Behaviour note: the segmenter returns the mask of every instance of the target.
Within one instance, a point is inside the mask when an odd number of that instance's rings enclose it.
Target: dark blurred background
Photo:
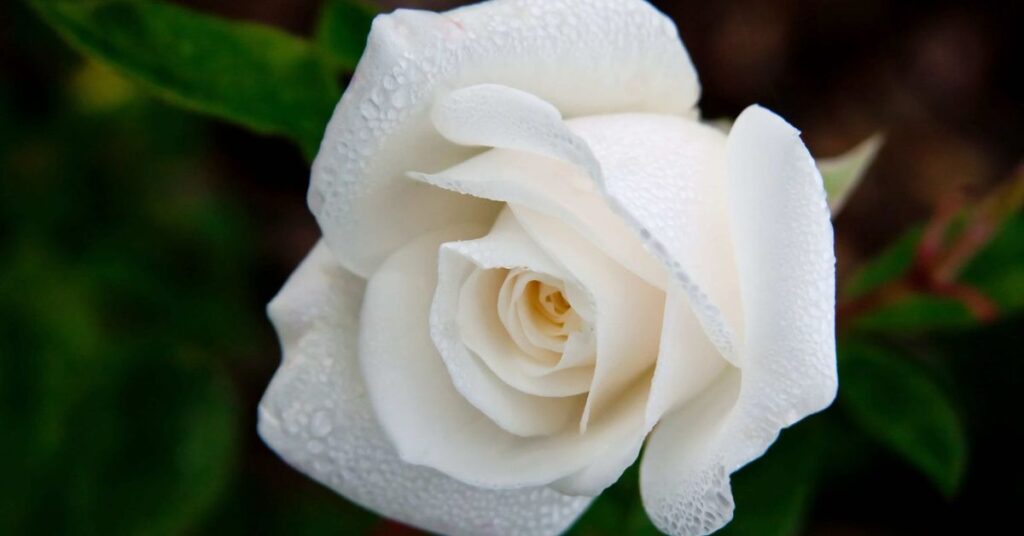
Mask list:
[[[2,2],[0,14],[0,534],[149,533],[386,534],[412,532],[356,508],[282,463],[255,435],[256,405],[279,361],[279,348],[263,308],[319,236],[305,203],[309,164],[295,144],[170,106],[119,75],[72,50],[22,2]],[[815,156],[836,155],[878,131],[887,139],[878,159],[835,223],[841,282],[953,194],[979,198],[1013,173],[1024,152],[1021,33],[1022,2],[939,2],[863,0],[653,2],[675,20],[702,79],[704,117],[733,117],[751,103],[763,104],[797,125]],[[953,399],[967,429],[967,472],[957,493],[943,494],[901,458],[842,431],[843,417],[833,418],[827,439],[841,455],[812,497],[798,532],[809,534],[977,533],[1013,516],[1024,495],[1020,456],[1022,340],[1019,314],[969,332],[942,333],[901,343],[930,367]],[[313,32],[320,0],[189,0],[178,3],[206,13],[269,24],[302,36]],[[583,535],[651,531],[637,516],[635,472],[603,497],[575,530]],[[377,1],[382,12],[398,7],[449,8],[457,1]],[[759,505],[740,501],[738,515]]]

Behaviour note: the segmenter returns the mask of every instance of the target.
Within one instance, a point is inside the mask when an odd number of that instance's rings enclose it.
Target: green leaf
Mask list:
[[[880,308],[865,315],[855,321],[857,329],[877,332],[918,333],[930,330],[945,330],[970,328],[977,325],[978,320],[963,303],[951,298],[918,293],[906,296],[894,303]]]
[[[783,431],[779,439],[766,454],[732,475],[731,483],[736,507],[733,520],[717,534],[728,536],[756,535],[761,536],[781,536],[799,534],[816,486],[822,457],[825,447],[824,435],[820,424],[813,419]]]
[[[844,294],[849,297],[854,297],[863,295],[887,283],[904,275],[912,266],[916,249],[922,234],[921,227],[916,227],[905,232],[879,255],[864,266],[853,276],[844,290]]]
[[[842,208],[849,196],[859,183],[874,160],[884,140],[882,135],[876,134],[863,141],[845,153],[835,157],[818,159],[817,163],[823,179],[828,198],[828,202],[833,214],[837,214]]]
[[[1024,309],[1024,215],[1017,214],[1005,221],[995,236],[967,265],[957,280],[978,290],[998,305],[998,314],[1003,317],[1017,314]],[[897,302],[881,307],[858,318],[855,325],[859,329],[902,333],[941,329],[965,329],[977,326],[978,320],[963,303],[951,298],[915,292]],[[844,300],[863,295],[905,274],[911,267],[922,230],[918,227],[903,234],[896,242],[858,272],[845,288]]]
[[[840,364],[840,400],[842,406],[856,423],[871,437],[905,459],[920,470],[945,494],[954,495],[964,473],[967,456],[967,444],[964,427],[951,402],[925,371],[902,356],[882,347],[859,341],[849,341],[841,347]]]
[[[973,285],[999,305],[1001,315],[1015,314],[1024,308],[1024,214],[1017,213],[1003,223],[1002,227],[991,241],[965,268],[961,276],[962,280]]]
[[[326,55],[307,41],[262,25],[227,21],[158,1],[108,0],[77,1],[66,0],[30,0],[31,4],[43,18],[71,43],[85,53],[103,61],[161,96],[175,103],[244,125],[257,131],[287,136],[296,142],[309,154],[315,152],[340,91],[336,80],[338,73]]]
[[[315,39],[316,43],[336,61],[339,66],[349,70],[354,69],[363,52],[375,13],[371,7],[357,1],[349,0],[328,0],[324,3],[318,22]]]

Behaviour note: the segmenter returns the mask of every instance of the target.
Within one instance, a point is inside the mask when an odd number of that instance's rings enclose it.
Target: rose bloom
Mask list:
[[[674,535],[708,534],[732,519],[731,473],[764,453],[783,428],[827,406],[836,395],[833,233],[820,174],[793,126],[757,105],[744,110],[727,134],[698,120],[699,78],[671,21],[641,0],[497,0],[442,13],[402,10],[375,19],[364,56],[334,114],[313,167],[308,201],[324,235],[268,307],[285,356],[259,408],[259,432],[268,445],[297,468],[367,509],[426,530],[449,534],[555,534],[563,531],[639,457],[642,502],[657,528]]]

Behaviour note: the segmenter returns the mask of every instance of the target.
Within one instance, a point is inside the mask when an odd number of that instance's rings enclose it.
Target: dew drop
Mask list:
[[[313,416],[310,425],[310,431],[313,436],[322,438],[330,434],[333,426],[330,417],[326,411],[321,410],[316,412]]]
[[[361,103],[360,108],[361,113],[365,119],[372,119],[378,116],[380,111],[378,106],[373,100],[367,99]]]
[[[408,102],[409,97],[408,93],[408,89],[405,87],[399,87],[392,93],[390,101],[393,106],[397,108],[401,108],[405,106]]]

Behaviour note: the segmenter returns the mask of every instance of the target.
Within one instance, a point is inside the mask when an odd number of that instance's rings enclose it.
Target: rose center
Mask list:
[[[561,289],[540,281],[531,281],[527,287],[526,298],[530,300],[534,310],[543,317],[556,326],[564,329],[565,324],[571,313],[571,305],[562,293]]]
[[[508,270],[502,283],[498,301],[499,317],[512,338],[525,353],[548,366],[553,366],[559,362],[571,335],[581,329],[583,322],[566,295],[563,282],[546,274],[519,268]]]

